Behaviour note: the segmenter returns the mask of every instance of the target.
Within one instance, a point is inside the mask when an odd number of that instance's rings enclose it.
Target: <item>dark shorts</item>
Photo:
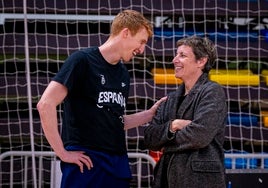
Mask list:
[[[98,152],[80,148],[81,147],[70,147],[66,150],[76,150],[85,151],[87,155],[91,158],[94,167],[89,170],[84,165],[84,172],[82,173],[77,165],[69,163],[61,162],[62,178],[61,184],[61,188],[104,188],[129,188],[130,184],[131,174],[127,154],[122,156],[110,155],[106,153]]]

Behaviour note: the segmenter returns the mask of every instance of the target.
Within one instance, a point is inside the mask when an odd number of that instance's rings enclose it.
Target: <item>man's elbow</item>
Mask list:
[[[37,103],[36,108],[37,106],[37,111],[38,111],[40,116],[49,110],[49,105],[45,102],[42,100],[41,100]]]

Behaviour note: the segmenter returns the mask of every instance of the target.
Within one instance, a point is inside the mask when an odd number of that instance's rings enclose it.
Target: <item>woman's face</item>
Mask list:
[[[175,77],[178,78],[182,79],[184,81],[197,77],[199,77],[202,72],[201,68],[200,67],[200,63],[196,58],[190,46],[183,45],[178,47],[176,56],[174,57],[172,61],[174,65],[175,71]]]

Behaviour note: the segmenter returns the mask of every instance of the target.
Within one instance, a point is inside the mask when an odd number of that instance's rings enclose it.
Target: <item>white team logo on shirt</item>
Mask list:
[[[100,74],[101,80],[101,84],[104,85],[106,81],[105,82],[105,78],[104,75]]]
[[[126,85],[123,81],[121,84],[122,87],[125,87]]]
[[[98,104],[96,104],[98,108],[103,108],[103,106]]]

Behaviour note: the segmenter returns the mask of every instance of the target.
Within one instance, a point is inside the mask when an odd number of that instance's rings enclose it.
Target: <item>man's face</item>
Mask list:
[[[149,37],[147,30],[145,28],[141,28],[136,34],[137,35],[132,36],[129,30],[128,31],[128,32],[125,42],[123,51],[122,58],[125,61],[130,61],[133,56],[140,54],[141,54],[144,52],[145,46],[148,41],[148,37]]]

